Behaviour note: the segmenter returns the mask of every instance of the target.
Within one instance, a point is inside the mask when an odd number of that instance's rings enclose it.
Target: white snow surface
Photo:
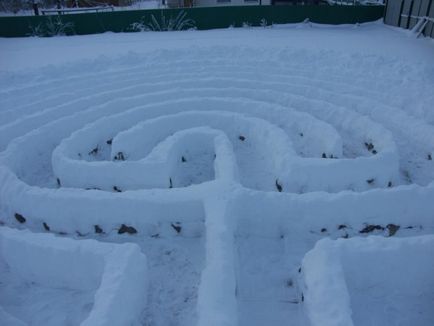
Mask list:
[[[434,235],[429,235],[412,237],[388,239],[381,237],[355,238],[347,240],[342,239],[336,240],[324,239],[317,242],[314,249],[308,252],[304,258],[302,266],[303,270],[305,305],[307,311],[313,325],[340,325],[344,326],[359,325],[408,325],[413,324],[423,326],[433,325],[434,321],[434,314],[431,309],[434,302]]]
[[[434,231],[434,62],[434,41],[412,38],[402,31],[377,22],[358,25],[329,26],[306,23],[271,27],[160,33],[153,32],[46,38],[0,39],[0,225],[0,238],[17,238],[15,242],[0,240],[0,323],[42,325],[67,323],[79,326],[96,310],[100,288],[91,286],[110,278],[126,279],[121,294],[103,302],[111,307],[105,319],[94,314],[92,325],[128,316],[132,325],[158,326],[315,325],[324,315],[329,325],[367,325],[376,317],[385,326],[391,326],[405,319],[393,309],[404,309],[426,326],[433,320],[427,305],[432,303],[433,284],[426,275],[430,270],[428,243]],[[327,316],[328,276],[336,282],[335,301],[328,301],[346,324]],[[116,254],[115,267],[103,273],[106,250]],[[393,286],[386,282],[382,261],[394,267]],[[310,274],[327,290],[316,294],[309,285]],[[425,286],[428,294],[416,300],[402,299]],[[379,299],[387,301],[392,309],[384,314],[378,307]],[[406,269],[422,281],[406,284]],[[307,257],[317,241],[326,238]],[[30,242],[32,249],[20,255]],[[57,247],[68,248],[63,256]],[[22,269],[29,278],[20,279]],[[338,259],[334,252],[346,254]],[[47,279],[47,272],[57,275]]]
[[[92,326],[125,325],[136,323],[146,302],[147,274],[146,257],[135,244],[106,244],[91,240],[76,241],[69,239],[58,238],[51,234],[35,234],[26,230],[20,231],[1,226],[0,231],[0,303],[2,307],[0,315],[0,324],[7,325],[11,320],[17,324],[42,325],[75,325]]]

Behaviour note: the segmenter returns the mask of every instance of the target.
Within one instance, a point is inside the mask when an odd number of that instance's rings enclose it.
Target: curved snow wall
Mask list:
[[[240,27],[244,25],[259,26],[275,24],[298,23],[308,19],[312,22],[326,24],[353,24],[377,20],[383,17],[384,6],[324,6],[305,5],[301,6],[239,6],[150,10],[119,11],[109,12],[39,16],[0,17],[0,37],[51,36],[62,34],[73,35],[95,34],[109,31],[114,32],[132,32],[146,29],[157,30],[172,30],[192,28],[203,30],[219,28]]]

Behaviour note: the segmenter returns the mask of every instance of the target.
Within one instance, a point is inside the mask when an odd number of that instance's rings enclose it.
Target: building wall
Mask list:
[[[194,0],[194,6],[200,7],[217,6],[227,6],[234,5],[238,6],[247,5],[259,5],[261,1],[262,6],[263,5],[269,5],[271,4],[271,0],[198,0]]]
[[[91,2],[80,0],[68,0],[65,2],[67,7],[75,7],[75,4],[78,3],[79,7],[90,7],[95,6],[96,1],[100,5],[104,5],[122,6],[126,6],[131,5],[133,1],[131,0],[95,0],[95,2],[91,1]]]

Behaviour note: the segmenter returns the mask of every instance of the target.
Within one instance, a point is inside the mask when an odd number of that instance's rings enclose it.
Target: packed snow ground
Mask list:
[[[9,227],[56,234],[59,242],[65,237],[81,243],[93,238],[104,243],[136,243],[147,258],[147,269],[137,281],[149,284],[143,294],[148,300],[138,300],[139,311],[122,311],[138,318],[140,325],[312,325],[331,292],[309,291],[309,273],[314,273],[314,281],[327,289],[328,276],[344,268],[336,284],[348,281],[348,292],[335,292],[352,298],[341,307],[340,316],[351,316],[355,326],[370,323],[370,309],[383,325],[395,325],[407,317],[373,308],[384,295],[391,309],[408,309],[411,316],[421,315],[420,325],[430,325],[434,314],[428,307],[433,289],[429,279],[405,288],[407,259],[401,254],[404,238],[434,234],[434,109],[434,43],[430,40],[410,38],[405,32],[376,23],[353,26],[323,26],[308,24],[207,31],[91,35],[75,37],[0,39],[0,223]],[[93,302],[93,293],[72,293],[48,284],[22,282],[0,253],[0,321],[13,318],[29,323],[55,324],[66,315],[74,326],[85,320]],[[353,257],[366,247],[376,252],[391,241],[395,259],[385,260],[395,271],[396,288],[384,287],[369,291],[384,275],[383,266],[367,252],[360,261]],[[428,275],[433,267],[428,262],[430,241],[410,240],[417,244],[412,262],[415,277]],[[344,247],[348,240],[348,257],[331,264],[325,259]],[[302,260],[319,239],[341,239],[336,245],[318,246]],[[61,295],[54,308],[38,314],[38,321],[28,318]],[[321,317],[325,325],[339,325],[336,321],[325,312]],[[410,303],[401,298],[405,293],[426,298]],[[381,236],[381,242],[365,238],[370,235]],[[67,310],[70,301],[84,303]]]
[[[2,325],[16,324],[43,325],[67,325],[100,326],[137,324],[146,296],[146,290],[148,278],[146,257],[137,245],[132,244],[112,245],[93,240],[77,241],[70,239],[58,239],[54,235],[34,234],[27,230],[19,231],[3,227],[0,230],[0,264],[2,279],[0,284],[2,309],[1,316]],[[119,305],[126,305],[126,309],[118,310]]]
[[[371,237],[367,239],[354,238],[348,240],[340,239],[336,241],[325,239],[318,242],[313,250],[308,253],[303,260],[303,272],[305,281],[306,307],[314,325],[432,325],[434,321],[434,314],[430,311],[434,300],[434,280],[433,276],[434,264],[432,259],[434,254],[434,235],[425,236],[388,239],[380,237]],[[406,275],[403,283],[402,275]],[[359,268],[362,263],[364,268]]]

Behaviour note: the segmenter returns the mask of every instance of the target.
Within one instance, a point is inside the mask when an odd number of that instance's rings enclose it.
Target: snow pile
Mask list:
[[[146,268],[146,258],[141,252],[138,246],[131,244],[113,245],[100,243],[94,240],[88,240],[76,241],[69,239],[58,238],[53,235],[35,234],[28,231],[18,231],[4,227],[0,227],[0,280],[5,279],[1,284],[0,301],[3,306],[0,311],[0,324],[6,325],[8,320],[15,320],[16,324],[20,325],[25,323],[16,321],[21,319],[32,324],[36,321],[45,325],[55,325],[59,323],[73,323],[78,322],[82,325],[123,325],[136,323],[146,302],[146,289],[147,285]],[[61,315],[70,309],[64,306],[62,311],[53,311],[53,306],[47,311],[47,306],[38,311],[39,317],[32,316],[32,305],[41,304],[37,300],[38,291],[32,291],[32,287],[51,295],[45,296],[62,302],[64,294],[72,296],[68,304],[81,306],[80,299],[88,300],[92,297],[92,301],[88,302],[81,313],[83,320],[69,320]],[[11,299],[16,295],[22,295],[23,293],[34,294],[34,297],[23,298],[22,302],[29,302],[25,305],[21,305],[19,301],[15,305]],[[43,320],[40,315],[46,316],[47,320]],[[80,292],[88,294],[79,296]]]
[[[325,239],[318,242],[313,250],[307,253],[303,260],[302,269],[303,273],[305,306],[312,325],[337,326],[344,326],[374,324],[383,325],[408,325],[412,323],[419,325],[432,325],[434,321],[434,315],[431,307],[434,300],[434,280],[432,276],[434,272],[434,235],[416,237],[387,239],[382,237],[354,238],[347,240],[342,239],[335,241]]]

